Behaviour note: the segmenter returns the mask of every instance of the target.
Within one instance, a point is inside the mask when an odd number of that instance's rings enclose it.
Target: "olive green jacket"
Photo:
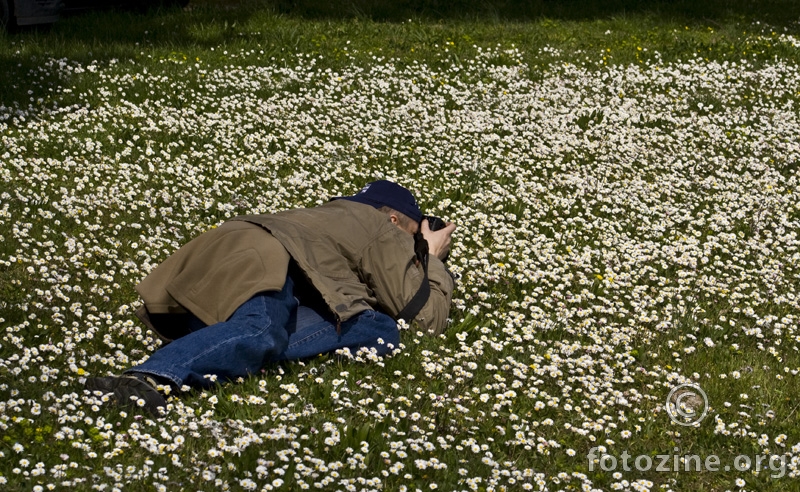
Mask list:
[[[291,257],[337,319],[342,322],[365,310],[376,309],[396,317],[419,289],[423,278],[422,268],[415,261],[413,237],[389,221],[388,215],[370,206],[346,200],[336,200],[315,208],[291,210],[274,214],[239,216],[193,239],[152,271],[136,288],[145,304],[137,313],[147,325],[159,332],[153,324],[154,315],[191,312],[207,325],[226,320],[245,301],[259,292],[282,289]],[[429,263],[430,297],[411,325],[418,330],[433,334],[442,333],[446,326],[454,282],[441,261],[431,256]]]

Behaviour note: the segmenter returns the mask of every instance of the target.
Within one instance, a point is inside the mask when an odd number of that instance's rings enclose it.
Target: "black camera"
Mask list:
[[[423,220],[428,220],[429,229],[432,231],[436,231],[444,228],[448,225],[440,218],[435,216],[423,216]],[[449,252],[441,261],[446,262],[449,257]]]
[[[446,223],[440,218],[435,216],[423,216],[423,219],[428,221],[430,230],[435,231],[442,229],[446,227]]]

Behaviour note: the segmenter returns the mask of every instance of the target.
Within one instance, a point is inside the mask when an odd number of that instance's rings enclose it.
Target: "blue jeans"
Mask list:
[[[360,348],[374,348],[378,355],[384,355],[399,346],[399,332],[395,321],[386,314],[371,310],[365,311],[342,323],[338,335],[335,320],[299,304],[293,293],[293,281],[289,277],[281,291],[259,293],[240,306],[227,321],[206,326],[196,318],[192,321],[191,333],[175,340],[156,351],[144,363],[128,370],[149,374],[169,380],[179,388],[184,385],[203,388],[211,386],[214,382],[205,375],[216,376],[216,380],[231,380],[258,372],[267,362],[308,358],[346,347],[354,352]]]

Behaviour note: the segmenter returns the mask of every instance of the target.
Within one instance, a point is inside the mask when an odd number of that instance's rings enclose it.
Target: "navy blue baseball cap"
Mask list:
[[[333,199],[344,199],[370,205],[376,208],[386,206],[404,214],[416,222],[420,222],[423,216],[422,212],[417,203],[412,193],[405,188],[393,182],[386,180],[379,180],[367,184],[357,193],[353,196],[339,197]]]

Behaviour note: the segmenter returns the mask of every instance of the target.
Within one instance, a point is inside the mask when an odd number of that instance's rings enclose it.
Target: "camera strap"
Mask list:
[[[414,233],[415,247],[415,259],[422,265],[423,271],[423,280],[419,289],[406,306],[400,312],[396,318],[402,319],[409,323],[415,318],[427,301],[430,295],[430,285],[428,275],[428,265],[429,249],[428,244],[421,232]]]

